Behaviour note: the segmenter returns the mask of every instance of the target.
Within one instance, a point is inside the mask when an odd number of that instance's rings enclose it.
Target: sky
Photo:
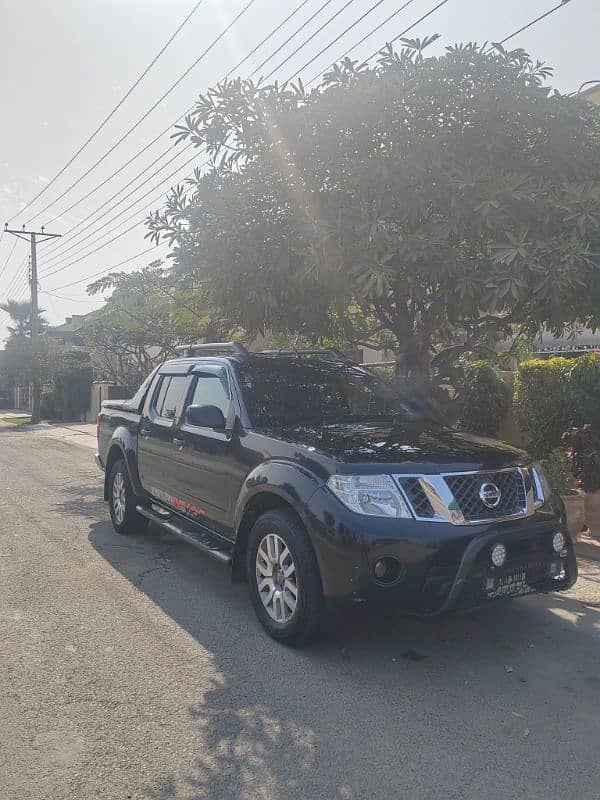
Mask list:
[[[143,222],[148,211],[158,209],[170,186],[186,178],[203,156],[178,147],[136,178],[172,144],[167,133],[140,155],[136,155],[191,106],[197,96],[223,77],[300,4],[300,0],[254,0],[220,41],[136,129],[86,177],[79,180],[168,89],[247,5],[251,0],[203,0],[179,34],[108,123],[59,178],[28,209],[21,210],[58,173],[134,83],[192,9],[198,0],[0,0],[0,223],[46,229],[64,237],[38,247],[40,303],[52,325],[101,306],[102,296],[89,297],[84,290],[91,277],[127,260],[119,269],[130,271],[168,253],[166,245],[131,259],[150,247]],[[374,9],[300,74],[307,83],[405,3],[397,0],[333,0],[275,56],[274,51],[324,4],[325,0],[306,0],[301,10],[245,63],[238,73],[246,77],[271,55],[261,74],[276,70],[272,78],[287,79],[374,5]],[[563,92],[576,91],[584,81],[600,79],[600,1],[572,0],[564,7],[510,41],[555,68],[551,84]],[[440,50],[454,42],[500,40],[559,2],[555,0],[450,0],[410,32],[409,36],[442,35],[434,47]],[[4,233],[0,239],[0,300],[28,298],[26,243]],[[408,6],[349,55],[363,60],[434,7],[439,0],[411,0]],[[278,65],[335,14],[330,23],[278,70]],[[0,341],[6,334],[7,315],[0,313]],[[112,174],[135,156],[131,164],[110,179]],[[149,177],[172,157],[172,163]]]

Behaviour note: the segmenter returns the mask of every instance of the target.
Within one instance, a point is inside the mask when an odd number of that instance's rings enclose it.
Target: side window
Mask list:
[[[179,376],[171,378],[168,388],[165,394],[164,400],[160,414],[162,418],[173,420],[178,418],[182,410],[188,385],[188,380],[187,376]]]
[[[143,382],[135,394],[131,399],[127,400],[124,406],[128,409],[140,412],[142,411],[142,407],[148,391],[158,369],[157,366]]]
[[[209,375],[207,374],[198,376],[192,399],[190,404],[198,406],[212,405],[218,407],[222,412],[226,418],[229,412],[230,400],[228,392],[225,384],[218,375]]]
[[[161,416],[161,412],[164,401],[165,395],[168,388],[171,380],[171,376],[163,376],[152,404],[152,409],[157,416]]]
[[[153,404],[153,410],[155,415],[163,419],[172,420],[178,418],[182,410],[189,381],[188,376],[164,376],[160,385]]]

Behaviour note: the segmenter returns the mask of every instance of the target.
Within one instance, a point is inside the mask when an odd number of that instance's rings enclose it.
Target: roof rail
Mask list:
[[[177,346],[175,350],[185,356],[192,356],[198,353],[205,355],[236,355],[245,357],[249,354],[244,346],[238,342],[230,341],[231,342],[200,343]]]
[[[306,349],[284,348],[279,349],[263,350],[258,354],[265,355],[281,355],[296,356],[298,357],[308,355],[323,355],[331,357],[338,361],[349,362],[351,361],[342,351],[336,348],[310,348]]]

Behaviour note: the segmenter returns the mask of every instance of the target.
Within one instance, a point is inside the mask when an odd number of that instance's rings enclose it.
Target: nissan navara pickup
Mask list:
[[[542,467],[511,446],[444,427],[426,408],[334,350],[248,352],[237,343],[195,345],[155,370],[130,401],[104,401],[98,420],[98,464],[105,473],[104,494],[115,530],[121,534],[137,533],[151,521],[228,566],[234,581],[247,581],[257,618],[274,640],[298,646],[318,634],[330,606],[343,601],[378,601],[408,613],[428,615],[469,608],[504,598],[567,590],[577,580],[577,566],[561,500],[553,492]]]

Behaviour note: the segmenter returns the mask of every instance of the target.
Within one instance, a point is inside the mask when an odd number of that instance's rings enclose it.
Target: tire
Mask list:
[[[108,486],[108,498],[111,520],[114,528],[119,534],[130,535],[145,530],[149,521],[136,512],[136,498],[131,485],[127,468],[124,460],[120,459],[113,464],[110,472]]]
[[[324,604],[320,573],[312,545],[304,528],[292,512],[284,510],[273,510],[265,513],[256,521],[249,535],[247,551],[247,574],[251,599],[258,619],[269,635],[278,642],[292,646],[300,646],[314,639],[320,633],[324,620]]]

